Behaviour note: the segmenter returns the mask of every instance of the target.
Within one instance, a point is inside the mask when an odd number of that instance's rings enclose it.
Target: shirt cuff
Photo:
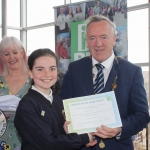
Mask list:
[[[119,140],[121,136],[122,131],[122,127],[120,133],[116,135],[116,139]]]

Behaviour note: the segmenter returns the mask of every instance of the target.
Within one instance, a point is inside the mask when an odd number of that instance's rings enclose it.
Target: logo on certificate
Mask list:
[[[7,123],[6,118],[3,112],[0,110],[0,137],[2,137],[5,132],[7,127]]]

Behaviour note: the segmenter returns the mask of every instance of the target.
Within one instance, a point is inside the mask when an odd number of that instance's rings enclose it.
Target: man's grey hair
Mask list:
[[[112,35],[115,36],[117,35],[116,25],[112,22],[106,17],[102,15],[93,15],[95,16],[90,16],[87,20],[86,18],[85,24],[86,22],[86,29],[85,38],[87,38],[87,29],[90,24],[94,22],[107,21],[110,25],[112,28]]]

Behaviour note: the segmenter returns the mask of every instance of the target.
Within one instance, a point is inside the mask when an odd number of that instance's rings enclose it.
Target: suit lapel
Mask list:
[[[84,68],[83,71],[85,79],[85,86],[86,84],[85,89],[86,87],[89,95],[93,95],[94,91],[93,88],[93,84],[92,69],[92,59],[89,57],[87,57],[84,64]]]
[[[107,81],[104,89],[102,92],[105,92],[112,91],[112,85],[114,82],[114,80],[118,74],[120,65],[119,66],[120,61],[119,63],[116,61],[119,61],[119,59],[116,60],[114,59],[113,65],[111,70]]]

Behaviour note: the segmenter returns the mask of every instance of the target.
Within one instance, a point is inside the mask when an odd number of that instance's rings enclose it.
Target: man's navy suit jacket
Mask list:
[[[136,134],[144,128],[145,128],[149,121],[148,107],[146,95],[146,92],[144,88],[144,82],[141,68],[123,59],[119,58],[116,60],[114,59],[113,65],[104,89],[101,93],[105,92],[112,91],[112,85],[116,76],[117,76],[116,85],[117,83],[117,88],[114,90],[122,122],[122,130],[121,135],[119,140],[116,139],[116,137],[108,139],[103,140],[105,144],[105,148],[102,150],[133,150],[133,146],[131,136]],[[64,99],[84,96],[93,95],[94,91],[93,88],[92,65],[92,59],[88,56],[77,61],[70,63],[68,70],[65,76],[60,94],[60,96]],[[87,150],[91,149],[93,150],[100,149],[98,144],[92,148],[82,148]],[[99,143],[100,139],[101,138],[97,138]]]

